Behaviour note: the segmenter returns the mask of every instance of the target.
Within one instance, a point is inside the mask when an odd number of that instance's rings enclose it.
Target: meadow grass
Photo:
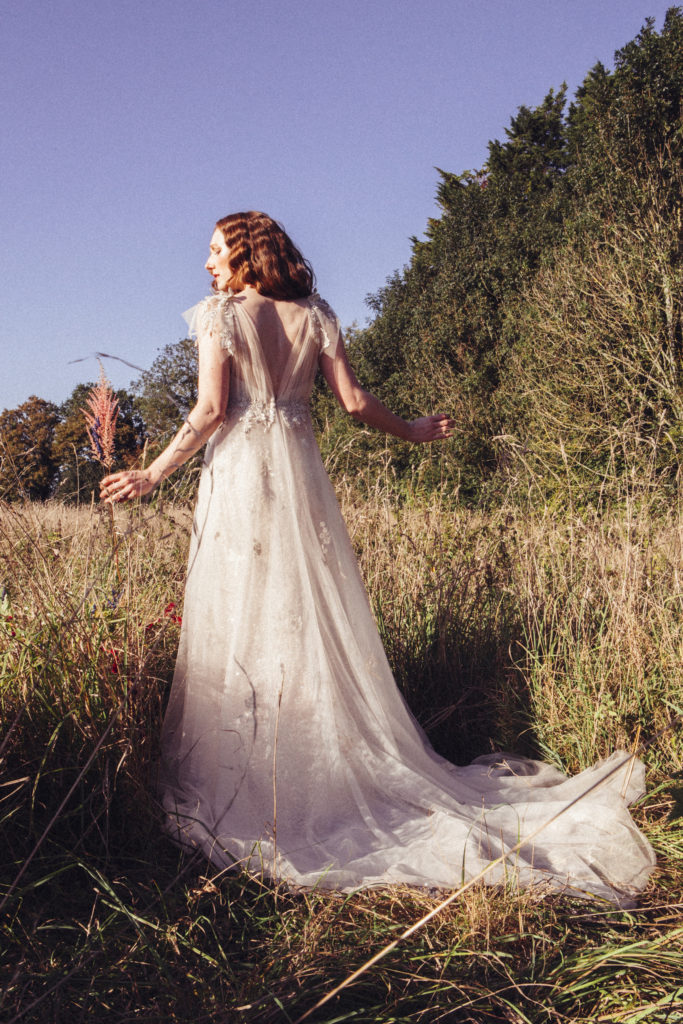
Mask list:
[[[163,835],[153,789],[160,723],[176,651],[191,513],[161,497],[153,503],[115,510],[115,533],[98,509],[57,504],[2,506],[0,511],[1,821],[2,865],[2,1017],[3,1021],[294,1022],[330,989],[434,906],[441,895],[399,886],[347,895],[293,891],[255,876],[221,873],[179,852]],[[683,1021],[683,842],[681,789],[683,686],[683,528],[676,509],[665,515],[635,504],[611,515],[554,516],[511,508],[485,514],[418,500],[398,506],[382,489],[361,503],[341,481],[339,494],[396,678],[438,751],[461,764],[490,749],[511,749],[540,756],[572,772],[617,748],[642,744],[650,790],[633,813],[658,852],[660,865],[636,911],[529,892],[471,889],[308,1020],[322,1022]]]

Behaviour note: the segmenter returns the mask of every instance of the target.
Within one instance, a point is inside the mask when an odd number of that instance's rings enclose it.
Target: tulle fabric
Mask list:
[[[393,883],[450,888],[467,881],[601,780],[591,793],[487,873],[485,882],[540,886],[627,905],[644,886],[655,862],[652,849],[634,824],[626,806],[644,791],[644,767],[620,753],[571,779],[546,764],[503,754],[482,758],[465,767],[455,767],[436,754],[399,694],[384,653],[345,526],[316,444],[307,404],[321,350],[333,355],[340,336],[336,317],[317,296],[300,301],[300,329],[291,340],[259,338],[250,314],[248,295],[210,297],[188,314],[196,331],[216,332],[232,355],[230,397],[226,419],[207,446],[194,520],[178,661],[162,734],[161,794],[171,835],[188,848],[199,848],[219,867],[240,864],[296,885],[342,890]],[[274,390],[265,353],[288,343],[285,372]]]

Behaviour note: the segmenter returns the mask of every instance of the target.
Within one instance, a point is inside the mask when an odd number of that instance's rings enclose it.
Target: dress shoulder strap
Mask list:
[[[321,351],[333,358],[337,347],[341,340],[341,329],[339,320],[330,306],[317,292],[313,292],[308,299],[312,328]]]
[[[236,294],[230,290],[226,292],[214,293],[208,296],[182,314],[188,325],[188,335],[196,341],[204,334],[217,339],[221,347],[234,356],[235,344],[236,322],[234,299]]]

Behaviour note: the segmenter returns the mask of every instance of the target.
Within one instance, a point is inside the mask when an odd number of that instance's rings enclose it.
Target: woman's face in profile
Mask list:
[[[210,241],[210,254],[204,267],[212,274],[217,290],[226,290],[232,273],[229,264],[229,250],[226,244],[222,231],[216,227]]]

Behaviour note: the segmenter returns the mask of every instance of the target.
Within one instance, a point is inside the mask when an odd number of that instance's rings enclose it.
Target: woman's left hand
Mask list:
[[[415,443],[422,443],[447,439],[452,435],[455,421],[445,415],[437,414],[419,418],[410,422],[410,440]]]
[[[107,476],[100,481],[100,500],[111,503],[124,501],[148,494],[154,489],[155,485],[148,470],[121,471]]]

